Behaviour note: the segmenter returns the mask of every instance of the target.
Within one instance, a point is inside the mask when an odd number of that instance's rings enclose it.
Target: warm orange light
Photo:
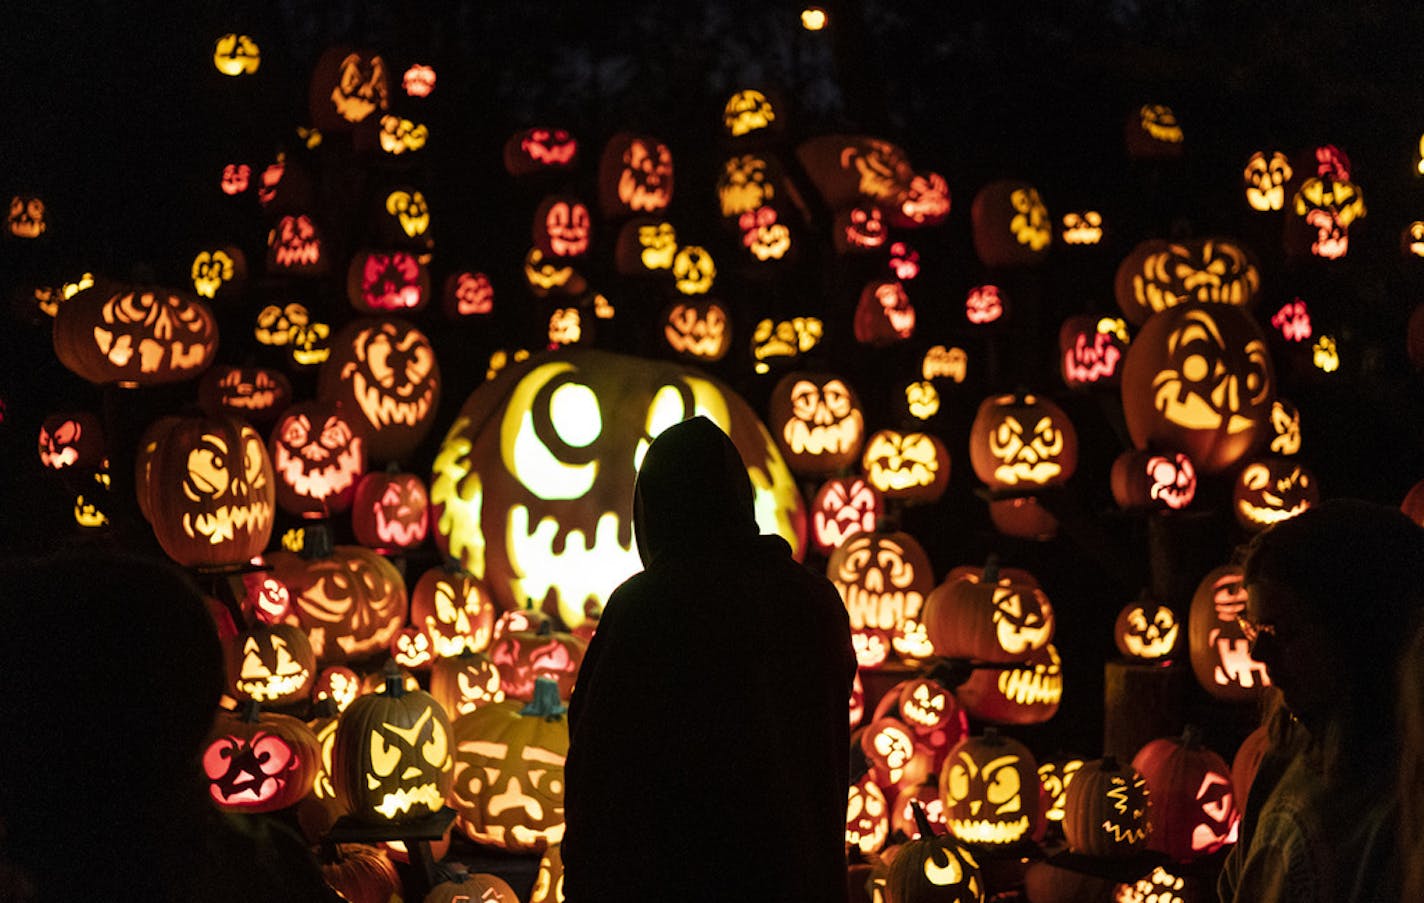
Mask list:
[[[826,27],[828,19],[826,11],[818,7],[806,7],[801,14],[801,22],[804,29],[810,31],[820,31]]]

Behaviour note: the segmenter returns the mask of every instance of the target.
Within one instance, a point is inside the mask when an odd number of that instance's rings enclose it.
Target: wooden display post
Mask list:
[[[410,876],[405,880],[409,886],[405,887],[408,899],[417,900],[423,899],[437,883],[434,857],[431,850],[431,842],[442,838],[455,820],[455,810],[446,806],[426,818],[402,824],[368,825],[356,822],[348,815],[337,819],[323,840],[332,843],[355,843],[374,844],[382,842],[397,841],[404,843],[409,854]]]
[[[1130,762],[1141,747],[1151,740],[1180,734],[1185,720],[1184,702],[1187,689],[1187,668],[1180,664],[1154,664],[1116,660],[1105,663],[1103,755],[1115,756],[1121,762]]]

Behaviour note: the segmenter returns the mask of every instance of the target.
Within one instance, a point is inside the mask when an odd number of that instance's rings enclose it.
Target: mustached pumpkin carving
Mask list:
[[[366,441],[363,431],[341,406],[321,401],[307,401],[290,406],[275,423],[268,443],[276,476],[276,503],[284,512],[304,518],[320,518],[349,511],[359,477],[366,471]]]
[[[269,552],[265,557],[275,576],[290,589],[295,606],[291,619],[304,629],[320,665],[337,664],[385,652],[392,638],[405,622],[408,609],[406,588],[400,572],[384,556],[363,547],[337,545],[324,557],[305,558],[284,550]]]
[[[580,349],[538,356],[507,367],[469,396],[436,456],[430,485],[440,550],[487,584],[503,608],[519,608],[529,599],[573,628],[601,610],[608,591],[642,567],[632,537],[632,483],[649,443],[669,425],[703,414],[730,435],[748,465],[760,529],[784,536],[799,558],[805,549],[805,512],[796,484],[773,441],[746,402],[716,380],[677,364]]]
[[[432,428],[443,382],[433,346],[425,334],[408,322],[395,318],[368,318],[351,321],[331,340],[332,353],[320,372],[319,396],[337,402],[363,420],[368,437],[368,454],[374,463],[385,463],[409,456]]]

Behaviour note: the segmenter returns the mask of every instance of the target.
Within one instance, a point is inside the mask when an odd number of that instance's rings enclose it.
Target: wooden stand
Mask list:
[[[1114,756],[1121,762],[1130,762],[1140,748],[1152,739],[1179,735],[1185,722],[1184,703],[1186,692],[1187,669],[1180,664],[1166,665],[1109,660],[1105,665],[1103,754]]]
[[[441,839],[452,824],[456,815],[455,810],[447,806],[421,820],[402,824],[368,825],[353,821],[349,815],[337,819],[323,840],[332,843],[359,843],[372,844],[390,841],[404,842],[408,853],[412,873],[407,883],[418,885],[405,888],[408,899],[419,900],[424,898],[436,884],[435,864],[430,845],[431,841]]]

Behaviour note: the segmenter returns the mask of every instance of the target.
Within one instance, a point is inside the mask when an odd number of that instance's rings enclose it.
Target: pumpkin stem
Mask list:
[[[922,838],[927,839],[936,836],[933,826],[929,820],[922,805],[918,800],[913,800],[911,804],[916,825]]]
[[[537,716],[549,721],[559,720],[568,710],[559,697],[557,681],[545,676],[540,676],[535,679],[533,699],[520,710],[521,716]]]
[[[402,698],[406,693],[404,676],[397,665],[392,661],[388,661],[382,670],[385,681],[385,693],[392,698]]]
[[[1195,749],[1201,746],[1202,742],[1200,728],[1195,724],[1188,724],[1184,726],[1181,738],[1182,745],[1186,748],[1191,749]]]
[[[536,635],[543,637],[551,636],[553,632],[553,628],[552,621],[541,621],[536,630]]]
[[[1100,770],[1105,771],[1117,771],[1121,770],[1121,766],[1115,756],[1110,754],[1102,757],[1100,761]]]
[[[302,548],[298,555],[307,560],[332,557],[333,551],[333,540],[328,524],[323,522],[314,524],[309,524],[304,527],[304,535]]]
[[[244,704],[240,716],[242,722],[251,724],[260,721],[261,709],[261,704],[256,700],[248,699]]]
[[[994,553],[990,553],[986,559],[983,571],[982,581],[986,583],[998,583],[1000,566],[998,556]]]

